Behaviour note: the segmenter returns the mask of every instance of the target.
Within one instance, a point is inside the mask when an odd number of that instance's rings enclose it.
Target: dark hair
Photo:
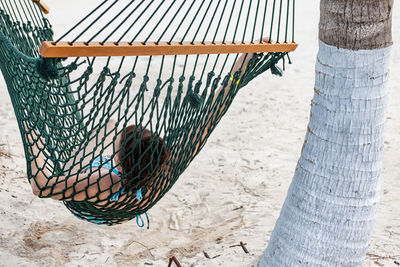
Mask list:
[[[121,144],[121,148],[118,152],[123,173],[123,185],[126,190],[136,190],[150,185],[157,176],[159,168],[166,162],[170,154],[167,150],[162,138],[148,130],[136,125],[132,125],[125,128],[124,132],[122,133]]]

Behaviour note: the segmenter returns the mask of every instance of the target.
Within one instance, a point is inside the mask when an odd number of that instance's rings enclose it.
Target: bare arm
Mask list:
[[[83,174],[71,176],[63,176],[48,178],[41,171],[35,176],[36,182],[32,180],[31,184],[34,194],[41,197],[51,197],[52,199],[70,201],[100,201],[109,199],[112,194],[118,191],[121,185],[117,182],[114,186],[112,182],[116,180],[112,173],[111,175],[108,170],[100,169],[100,170],[90,175]]]
[[[31,130],[30,134],[26,134],[28,140],[31,144],[29,152],[32,158],[31,163],[31,171],[34,177],[30,182],[34,194],[41,197],[50,197],[57,200],[76,201],[98,201],[107,199],[121,187],[120,178],[116,175],[104,169],[99,169],[93,173],[89,174],[84,173],[70,176],[64,176],[52,177],[45,168],[46,164],[46,158],[43,151],[44,144],[41,139],[37,137],[35,133]]]
[[[222,100],[226,98],[231,89],[232,84],[233,80],[233,76],[237,71],[241,70],[239,80],[234,82],[238,83],[235,85],[233,90],[236,92],[238,89],[239,82],[245,71],[250,60],[253,56],[253,54],[242,54],[233,67],[231,73],[231,78],[225,86],[222,85],[216,92],[212,101],[211,108],[218,108],[214,112],[210,112],[204,117],[203,122],[205,126],[204,130],[200,132],[200,129],[197,129],[195,134],[193,140],[197,140],[201,134],[201,139],[195,143],[197,143],[195,148],[191,154],[190,158],[194,158],[200,148],[200,145],[203,144],[207,137],[208,133],[211,128],[211,126],[219,121],[218,115],[225,109],[227,103],[225,101],[222,105],[216,106],[216,101],[223,92]]]

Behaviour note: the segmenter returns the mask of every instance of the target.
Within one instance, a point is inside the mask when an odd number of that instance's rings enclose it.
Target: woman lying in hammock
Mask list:
[[[34,194],[40,197],[50,197],[57,200],[71,201],[89,201],[96,202],[109,199],[115,201],[120,200],[120,196],[124,195],[134,186],[129,180],[139,180],[137,187],[138,188],[136,196],[142,198],[140,188],[147,187],[157,175],[157,168],[164,168],[169,155],[162,138],[146,129],[142,129],[140,126],[130,125],[118,134],[112,148],[105,149],[102,156],[97,157],[89,164],[77,175],[53,177],[49,179],[45,169],[45,158],[42,151],[42,142],[34,141],[36,137],[35,133],[32,131],[31,135],[27,135],[28,140],[33,143],[31,156],[37,157],[32,161],[31,166],[32,173],[36,173],[35,177],[35,181],[31,181],[31,186]],[[107,129],[116,129],[116,123],[113,119],[107,125]],[[113,136],[109,135],[105,140],[106,143],[113,140]],[[139,164],[136,163],[138,158],[142,158]],[[113,149],[118,152],[113,154]],[[123,175],[125,179],[121,179]]]
[[[83,169],[77,170],[78,174],[74,175],[48,178],[50,176],[45,169],[46,159],[43,153],[43,140],[38,139],[33,130],[26,133],[27,140],[32,144],[30,154],[32,159],[30,168],[35,177],[30,182],[34,194],[40,197],[50,197],[54,199],[68,201],[89,201],[99,205],[110,202],[123,202],[129,196],[133,194],[138,202],[143,199],[142,189],[146,189],[144,200],[153,193],[156,199],[162,190],[169,185],[166,180],[155,189],[150,186],[160,171],[167,173],[170,168],[169,163],[174,159],[169,160],[170,154],[166,147],[162,138],[148,130],[131,124],[116,136],[108,134],[109,142],[113,144],[103,151],[101,156],[93,160]],[[212,124],[218,123],[219,118],[212,114],[219,114],[226,106],[222,104],[217,111],[207,116],[203,121],[209,121],[203,133],[196,128],[189,131],[196,131],[195,139],[200,139],[200,145],[206,139],[207,133]],[[231,72],[232,76],[241,69],[240,77],[244,72],[253,54],[243,54],[237,61]],[[221,87],[215,94],[213,101],[223,92],[224,99],[230,91],[232,79],[225,87]],[[116,122],[111,120],[104,129],[116,129]],[[191,160],[197,153],[199,145],[189,154]],[[142,208],[148,206],[147,199],[138,206]],[[177,145],[185,147],[185,143]],[[136,163],[140,157],[140,164]],[[96,151],[93,155],[99,155]],[[234,89],[237,90],[238,84]],[[148,151],[143,153],[140,151]]]

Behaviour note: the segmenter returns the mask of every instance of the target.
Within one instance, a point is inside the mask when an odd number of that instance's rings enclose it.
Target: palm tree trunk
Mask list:
[[[321,0],[320,37],[320,46],[316,66],[315,93],[312,102],[311,115],[304,145],[287,197],[266,250],[259,266],[360,266],[364,260],[373,229],[380,190],[380,183],[379,179],[382,167],[385,114],[387,103],[388,66],[392,41],[391,30],[391,19],[393,0]]]

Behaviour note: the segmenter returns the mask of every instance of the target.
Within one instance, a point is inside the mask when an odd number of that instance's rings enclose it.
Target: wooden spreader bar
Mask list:
[[[48,7],[43,1],[39,0],[33,0],[33,2],[37,3],[41,9],[44,14],[48,14],[49,13],[49,9]]]
[[[139,56],[162,55],[181,55],[204,54],[219,54],[242,53],[282,52],[290,52],[296,50],[298,43],[270,43],[266,42],[258,43],[224,43],[220,42],[216,43],[206,42],[207,43],[197,42],[171,42],[170,44],[166,42],[160,42],[157,44],[153,42],[149,42],[145,44],[141,42],[134,42],[130,44],[127,42],[120,42],[118,45],[113,42],[107,42],[103,44],[99,42],[90,42],[88,45],[83,42],[76,42],[71,45],[69,42],[59,42],[55,45],[50,41],[45,41],[40,48],[40,54],[45,58],[86,57],[119,56]]]

